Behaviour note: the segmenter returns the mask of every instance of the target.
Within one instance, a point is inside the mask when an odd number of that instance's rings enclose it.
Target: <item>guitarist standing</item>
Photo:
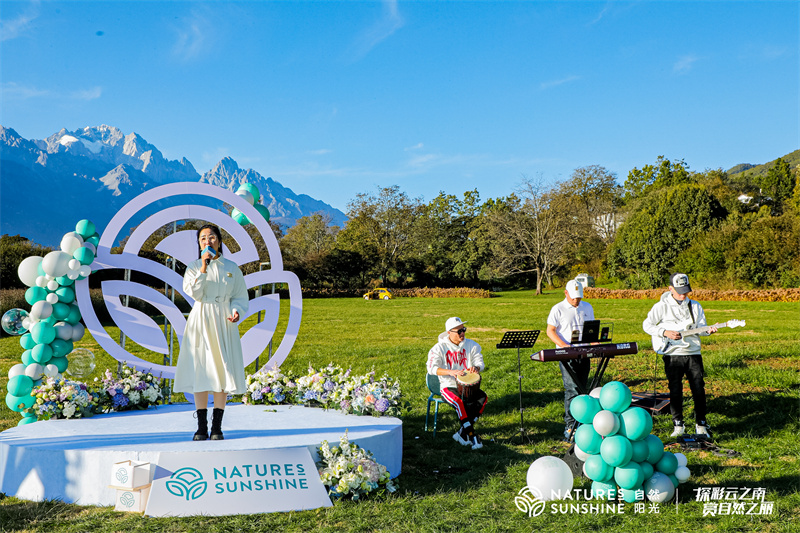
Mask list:
[[[652,336],[653,350],[662,355],[670,393],[670,411],[673,418],[674,428],[671,436],[676,437],[685,433],[683,414],[683,375],[687,377],[694,403],[697,434],[711,436],[711,431],[706,419],[706,397],[704,387],[704,372],[699,335],[706,336],[716,332],[717,328],[713,326],[707,327],[707,331],[692,335],[682,336],[680,332],[685,330],[706,327],[706,320],[702,306],[687,296],[692,291],[687,274],[675,273],[670,276],[669,292],[664,293],[659,300],[652,308],[643,324],[644,331]]]

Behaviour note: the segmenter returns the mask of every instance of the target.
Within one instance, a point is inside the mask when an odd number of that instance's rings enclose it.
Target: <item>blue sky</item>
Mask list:
[[[692,169],[729,168],[741,162],[763,163],[800,147],[800,2],[722,2],[425,2],[28,2],[4,0],[0,6],[0,123],[27,138],[44,138],[60,130],[105,124],[138,133],[172,159],[188,158],[202,175],[224,156],[343,210],[356,194],[395,184],[410,196],[430,200],[442,190],[457,195],[477,187],[483,199],[511,194],[525,176],[551,181],[568,179],[575,168],[601,164],[624,181],[630,169],[653,163],[659,155],[686,162]]]

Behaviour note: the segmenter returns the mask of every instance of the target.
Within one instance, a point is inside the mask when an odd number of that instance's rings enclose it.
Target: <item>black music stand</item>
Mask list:
[[[520,410],[520,437],[523,442],[527,439],[530,443],[530,439],[525,434],[523,415],[522,390],[522,379],[521,368],[520,349],[533,347],[539,336],[541,330],[530,330],[526,331],[509,331],[504,334],[500,342],[495,348],[499,349],[516,348],[518,357],[518,371]]]

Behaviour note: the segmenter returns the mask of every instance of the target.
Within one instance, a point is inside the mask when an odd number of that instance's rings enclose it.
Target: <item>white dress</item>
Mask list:
[[[249,299],[243,275],[235,263],[223,257],[211,260],[204,275],[201,271],[202,259],[198,259],[188,266],[183,282],[183,289],[195,302],[189,315],[180,348],[180,352],[175,375],[174,392],[225,392],[231,394],[240,394],[246,392],[246,385],[242,350],[238,327],[241,320],[234,323],[227,320],[235,308],[242,317],[248,309]]]

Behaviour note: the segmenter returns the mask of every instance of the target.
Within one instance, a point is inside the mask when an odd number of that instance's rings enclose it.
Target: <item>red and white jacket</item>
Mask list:
[[[437,368],[450,369],[467,369],[475,366],[481,373],[485,368],[480,345],[472,340],[466,339],[459,345],[452,344],[446,331],[439,335],[439,342],[429,350],[427,365],[427,373],[436,376]],[[447,375],[439,375],[440,388],[450,387],[456,389],[456,382],[454,377]]]

